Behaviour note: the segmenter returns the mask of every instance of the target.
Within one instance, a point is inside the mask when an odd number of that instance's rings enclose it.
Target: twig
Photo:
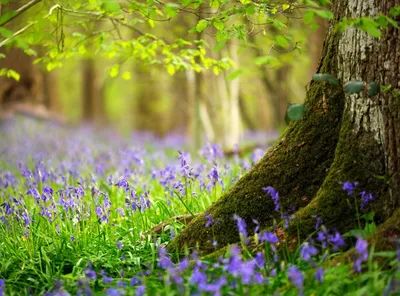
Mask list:
[[[13,20],[15,18],[30,8],[37,4],[41,2],[43,0],[33,0],[16,10],[14,15],[10,16],[11,17],[7,19],[0,23],[0,26],[2,26]]]
[[[35,22],[28,24],[28,25],[16,32],[10,37],[6,39],[1,42],[0,43],[0,48],[6,44],[11,40],[17,36],[18,35],[22,33],[35,24],[37,22]]]

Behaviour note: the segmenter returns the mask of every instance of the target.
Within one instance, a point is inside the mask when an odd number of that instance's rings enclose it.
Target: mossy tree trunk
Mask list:
[[[215,250],[211,243],[211,238],[215,239],[220,247],[240,241],[236,224],[232,218],[235,213],[246,220],[250,235],[255,226],[251,219],[257,219],[264,228],[272,227],[274,219],[281,220],[281,213],[274,211],[274,204],[270,196],[263,192],[263,187],[272,186],[279,191],[281,205],[284,211],[294,210],[295,219],[291,221],[289,232],[306,238],[314,229],[316,216],[322,218],[326,227],[344,231],[354,227],[355,217],[355,209],[350,207],[347,201],[348,197],[338,182],[357,181],[360,188],[374,195],[374,200],[369,209],[375,211],[378,223],[385,222],[399,206],[400,194],[400,122],[399,115],[400,103],[398,97],[391,91],[372,97],[363,94],[346,95],[341,88],[336,88],[326,83],[311,82],[307,95],[306,104],[308,111],[302,120],[292,123],[280,140],[266,154],[263,159],[214,204],[206,210],[216,221],[213,227],[205,228],[204,213],[190,223],[176,238],[169,247],[174,250],[181,250],[185,244],[193,248],[197,243],[203,253],[207,253]],[[381,39],[375,39],[358,29],[350,28],[343,33],[334,32],[334,25],[343,17],[352,18],[387,14],[392,7],[400,4],[400,0],[339,0],[334,2],[332,9],[336,18],[331,22],[325,40],[318,72],[331,74],[339,78],[342,85],[350,80],[359,80],[369,82],[377,82],[397,90],[400,71],[399,31],[391,27],[385,31]]]

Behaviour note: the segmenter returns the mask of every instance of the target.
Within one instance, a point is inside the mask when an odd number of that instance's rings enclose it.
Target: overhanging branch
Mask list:
[[[15,11],[15,13],[13,14],[8,18],[1,22],[0,21],[0,26],[2,26],[8,23],[18,16],[26,11],[35,5],[41,2],[43,0],[32,0]]]

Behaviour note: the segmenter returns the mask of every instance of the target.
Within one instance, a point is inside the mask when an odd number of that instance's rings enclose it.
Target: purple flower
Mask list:
[[[288,277],[291,282],[300,289],[300,294],[302,294],[303,288],[304,275],[302,273],[298,268],[293,265],[289,267],[288,272]]]
[[[277,244],[279,241],[277,236],[272,232],[264,232],[260,237],[260,242],[267,242],[271,244]]]
[[[360,194],[362,202],[361,203],[361,209],[364,210],[368,204],[369,202],[373,200],[373,196],[372,194],[368,194],[364,191],[363,190]]]
[[[353,264],[354,270],[358,273],[360,273],[362,268],[361,267],[362,262],[363,262],[367,261],[369,252],[368,251],[368,245],[367,241],[361,238],[359,238],[356,243],[355,248],[355,249],[359,256],[354,260],[354,266]]]
[[[211,170],[209,174],[208,175],[208,176],[211,181],[212,186],[214,186],[218,183],[219,179],[219,175],[218,170],[216,165],[214,165]]]
[[[85,271],[85,273],[87,277],[88,278],[92,280],[96,280],[97,276],[95,271],[90,269],[91,268],[87,268]]]
[[[237,221],[237,225],[239,233],[246,239],[247,242],[247,232],[246,228],[247,226],[245,220],[240,217],[239,216],[235,214],[233,217],[233,219]]]
[[[302,245],[300,249],[300,255],[302,259],[308,262],[310,262],[311,258],[317,254],[318,254],[318,250],[313,246],[308,243],[306,243]]]
[[[109,284],[113,282],[113,278],[106,276],[104,276],[103,279],[103,283],[105,284]]]
[[[129,190],[129,184],[127,180],[126,179],[122,179],[118,181],[115,185],[115,186],[119,188],[123,187],[127,193]]]
[[[275,211],[279,211],[280,207],[279,200],[279,194],[273,187],[269,186],[264,188],[263,187],[264,192],[268,193],[271,197],[272,198],[275,205]]]
[[[168,256],[165,248],[159,248],[159,266],[165,270],[173,266],[173,264],[171,260]]]
[[[111,296],[118,296],[123,295],[121,291],[114,288],[110,288],[105,291],[106,295]]]
[[[144,294],[146,290],[146,286],[142,285],[137,287],[135,295],[137,296],[141,296],[144,295]]]
[[[118,242],[117,240],[116,245],[119,250],[122,249],[123,246],[121,242],[119,240]]]
[[[336,251],[341,247],[345,245],[344,241],[342,237],[339,232],[337,232],[333,235],[331,235],[329,236],[329,240],[333,245],[333,250]]]
[[[214,220],[208,212],[205,216],[206,222],[205,226],[208,227],[209,227],[213,224]]]
[[[134,277],[133,277],[130,282],[131,287],[133,287],[141,282],[138,278]]]
[[[315,275],[315,279],[320,282],[322,283],[324,278],[324,270],[323,268],[319,268],[319,270],[318,268]]]
[[[355,189],[358,185],[360,183],[356,182],[352,182],[346,181],[348,182],[340,182],[338,183],[343,185],[342,189],[348,193],[346,194],[350,196],[353,195]]]

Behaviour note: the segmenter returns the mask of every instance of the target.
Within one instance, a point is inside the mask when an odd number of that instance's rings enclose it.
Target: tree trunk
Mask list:
[[[85,122],[94,122],[99,120],[100,100],[100,93],[99,89],[98,76],[96,72],[96,68],[94,59],[88,58],[83,61],[82,72],[83,70],[82,89],[82,100],[83,106],[82,117]]]
[[[382,223],[398,208],[400,196],[400,120],[398,116],[400,105],[393,92],[385,92],[373,97],[368,97],[364,93],[349,95],[345,94],[342,88],[336,88],[326,83],[312,82],[307,93],[306,106],[308,111],[302,120],[292,123],[278,142],[271,148],[260,162],[244,176],[235,185],[207,210],[216,222],[213,227],[205,227],[204,214],[199,216],[182,231],[171,244],[169,248],[181,250],[186,243],[190,247],[198,245],[204,253],[215,251],[209,239],[214,238],[220,247],[240,241],[236,225],[232,218],[235,213],[246,220],[250,235],[255,226],[251,219],[257,219],[263,228],[271,228],[274,219],[281,220],[281,213],[274,211],[275,206],[270,196],[263,192],[263,187],[271,186],[279,190],[281,207],[284,211],[295,210],[295,219],[290,222],[289,233],[304,238],[315,230],[315,215],[322,218],[326,227],[346,231],[354,226],[355,218],[355,209],[350,207],[347,201],[348,197],[338,182],[353,181],[359,182],[359,188],[374,195],[374,200],[367,211],[374,210],[376,214],[376,223]],[[332,8],[336,18],[330,25],[325,40],[318,72],[331,74],[339,78],[342,85],[350,80],[375,81],[383,85],[392,85],[393,89],[399,88],[398,81],[400,61],[399,56],[399,31],[391,27],[385,31],[381,39],[375,39],[358,29],[350,28],[343,33],[336,32],[333,27],[342,18],[355,18],[363,16],[374,16],[380,13],[387,14],[392,7],[400,4],[400,0],[337,0]]]

